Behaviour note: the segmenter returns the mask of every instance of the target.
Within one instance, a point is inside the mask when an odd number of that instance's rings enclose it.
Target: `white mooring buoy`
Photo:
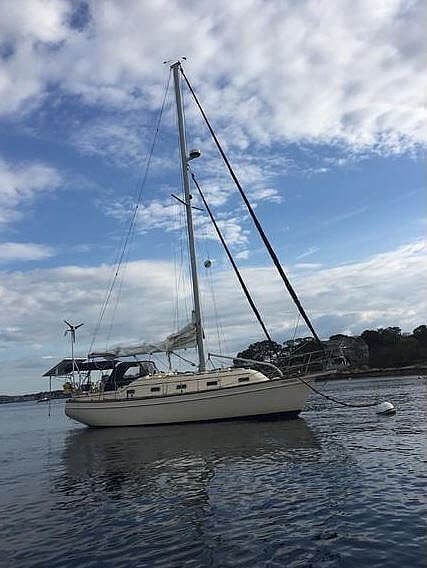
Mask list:
[[[396,409],[392,403],[386,401],[377,405],[376,413],[378,414],[385,415],[393,415],[396,413]]]

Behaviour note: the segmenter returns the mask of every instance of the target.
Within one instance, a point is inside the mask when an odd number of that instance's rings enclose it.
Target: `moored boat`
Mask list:
[[[191,199],[189,162],[200,156],[200,150],[187,151],[181,84],[183,76],[195,97],[179,61],[170,66],[173,75],[178,122],[183,188],[183,199],[177,199],[185,206],[193,301],[192,322],[160,342],[141,342],[130,345],[119,345],[106,351],[89,353],[88,360],[75,361],[73,347],[77,327],[67,322],[71,334],[72,358],[65,364],[65,360],[46,373],[45,377],[71,375],[70,399],[66,401],[65,412],[69,417],[89,426],[99,427],[167,424],[268,416],[268,415],[297,416],[304,406],[310,391],[310,381],[331,371],[329,358],[257,219],[239,184],[238,188],[273,261],[301,315],[313,334],[317,346],[316,350],[302,355],[297,353],[279,366],[272,363],[234,358],[234,365],[207,370],[207,362],[218,358],[231,359],[221,355],[205,354],[205,350]],[[139,360],[140,356],[163,352],[168,358],[178,350],[196,347],[198,360],[197,372],[158,371],[152,361]],[[224,246],[248,301],[268,340],[273,343],[264,323],[230,254],[209,207],[193,174],[191,175],[220,240]],[[111,374],[104,374],[99,381],[92,381],[91,374],[96,371],[103,372],[110,369]],[[74,377],[76,373],[87,373],[76,389]],[[235,179],[235,177],[227,160],[227,166]],[[196,97],[197,104],[205,117]]]

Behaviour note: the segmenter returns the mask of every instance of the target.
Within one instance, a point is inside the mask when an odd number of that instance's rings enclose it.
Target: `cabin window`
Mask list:
[[[156,392],[160,392],[160,387],[156,386],[158,387],[151,387],[150,391],[153,393]]]
[[[239,377],[238,380],[239,383],[248,382],[250,380],[249,377]]]
[[[137,367],[131,367],[126,370],[122,376],[128,379],[134,379],[139,377],[140,375],[140,370],[139,366]]]
[[[176,386],[177,391],[178,390],[182,389],[186,389],[187,387],[187,385],[185,384],[180,384]]]
[[[218,381],[214,380],[216,381],[207,381],[206,385],[207,387],[212,386],[216,386],[218,383]]]
[[[133,398],[135,393],[135,390],[134,389],[130,389],[128,390],[127,391],[127,398]]]

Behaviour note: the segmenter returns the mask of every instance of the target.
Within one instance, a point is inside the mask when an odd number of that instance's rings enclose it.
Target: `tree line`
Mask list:
[[[380,328],[376,330],[367,330],[363,331],[360,337],[367,344],[369,352],[369,366],[378,368],[393,367],[399,367],[417,364],[427,363],[427,326],[423,324],[417,327],[410,333],[403,333],[399,327],[394,327]]]
[[[332,335],[328,340],[321,343],[326,350],[338,352],[341,347],[345,347],[344,353],[350,367],[356,369],[402,367],[427,363],[427,325],[421,324],[410,333],[403,333],[400,327],[393,326],[385,328],[367,329],[358,336],[350,336],[343,334]],[[320,347],[313,337],[303,337],[288,340],[283,343],[273,342],[266,340],[253,343],[244,350],[237,354],[237,357],[259,361],[271,362],[278,366],[286,366],[289,361],[299,357],[303,358],[308,353],[318,352]],[[236,359],[236,365],[240,363]]]

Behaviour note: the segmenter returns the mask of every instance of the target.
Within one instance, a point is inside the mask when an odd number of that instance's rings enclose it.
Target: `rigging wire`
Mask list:
[[[165,87],[162,103],[157,119],[152,142],[148,153],[144,173],[138,191],[134,208],[131,215],[128,227],[123,239],[122,244],[119,250],[117,262],[115,264],[114,274],[105,296],[96,325],[89,350],[91,352],[96,340],[98,334],[115,285],[120,271],[127,248],[130,239],[134,228],[143,192],[147,178],[159,132],[161,122],[164,110],[171,77],[171,72],[170,70]]]
[[[178,255],[178,240],[172,240],[173,248],[174,272],[174,284],[175,288],[174,293],[174,330],[179,328],[179,306],[178,302],[179,284],[178,278],[179,278],[178,268],[179,270]],[[178,221],[179,217],[179,212],[176,206],[174,209],[174,222],[177,227],[180,225]]]
[[[112,311],[111,320],[109,324],[106,340],[105,349],[107,352],[113,328],[116,320],[116,316],[122,293],[123,286],[125,281],[126,273],[131,250],[135,242],[135,231],[132,232],[127,248],[126,254],[122,263],[123,267],[120,274],[118,279],[119,285],[114,304]]]
[[[290,353],[291,355],[296,351],[294,343],[295,340],[298,327],[300,318],[300,314],[298,312],[297,317],[295,323],[292,337],[291,341],[294,342],[291,344]]]
[[[253,210],[211,126],[190,84],[181,67],[181,72],[198,106],[222,157],[243,199],[265,245],[269,253],[301,315],[318,343],[323,347],[321,342],[280,264],[278,259]],[[159,115],[143,178],[138,193],[137,200],[130,219],[129,226],[122,243],[118,257],[113,278],[102,306],[90,349],[92,348],[111,297],[112,292],[118,278],[120,269],[128,249],[128,244],[134,233],[135,222],[152,158],[154,149],[158,134],[170,81],[171,74],[169,74],[165,94]],[[199,192],[201,198],[210,217],[219,238],[230,260],[247,298],[268,340],[273,343],[271,338],[234,261],[210,209],[193,173],[191,173],[194,182]],[[323,397],[344,406],[356,408],[371,407],[378,403],[352,404],[340,401],[319,391],[308,382],[300,377],[295,377],[313,391]],[[178,358],[188,362],[184,357],[174,353]],[[155,359],[152,353],[151,358]]]
[[[218,312],[216,296],[214,283],[212,273],[208,267],[207,272],[207,280],[211,296],[212,301],[213,313],[215,323],[219,354],[223,352],[223,348],[222,346],[224,338],[224,334],[221,322],[219,316]]]
[[[190,299],[192,293],[191,288],[192,277],[191,262],[189,252],[189,236],[187,231],[186,206],[184,198],[182,200],[183,206],[178,209],[180,213],[179,221],[180,239],[179,237],[180,251],[180,259],[181,267],[179,284],[181,287],[181,296],[183,299],[183,306],[181,312],[181,317],[187,321],[193,318],[193,305]],[[176,139],[177,145],[177,153],[179,153],[179,137],[178,112],[174,112],[175,124],[175,129],[178,134]],[[184,196],[184,172],[180,169],[179,177],[180,181],[181,195]],[[184,123],[185,121],[185,106],[183,106]],[[176,299],[178,303],[179,294]]]
[[[170,354],[174,355],[174,356],[183,361],[190,364],[193,367],[197,367],[197,364],[190,360],[191,359],[186,358],[179,354],[173,351],[171,351]]]
[[[249,202],[231,165],[221,146],[193,89],[181,67],[181,72],[190,91],[202,115],[216,145],[235,183],[261,237],[286,287],[305,322],[322,350],[324,350],[324,346],[316,332],[297,295],[283,269],[276,254],[263,230],[253,209]],[[252,300],[224,241],[207,203],[193,173],[191,173],[192,177],[219,237],[235,270],[247,298],[268,340],[273,342],[262,320],[256,307]],[[347,403],[325,394],[318,390],[309,383],[300,377],[296,377],[300,382],[304,384],[314,392],[324,398],[343,406],[354,408],[364,408],[377,406],[378,402],[358,404]]]
[[[217,305],[214,282],[211,267],[212,266],[210,250],[211,236],[211,227],[206,225],[206,223],[201,226],[203,226],[202,242],[204,259],[206,259],[204,263],[205,270],[204,275],[204,281],[207,289],[204,295],[205,308],[204,312],[206,317],[208,306],[213,309],[209,313],[209,318],[212,318],[215,327],[218,351],[219,353],[223,353],[222,341],[223,343],[223,331],[218,312]],[[209,350],[208,338],[206,339],[207,349]],[[216,239],[214,243],[218,246]]]
[[[191,176],[213,225],[234,270],[239,282],[251,308],[259,323],[268,341],[274,343],[254,302],[237,266],[225,241],[221,231],[206,200],[199,184],[193,172],[191,172]]]
[[[216,135],[208,119],[206,114],[182,68],[180,66],[181,73],[207,126],[221,156],[228,169],[231,176],[242,198],[265,246],[289,293],[308,327],[321,348],[323,349],[323,345],[309,318],[304,309],[294,289],[285,273],[275,252],[260,223],[235,173]]]
[[[189,277],[187,273],[188,267],[188,260],[185,254],[186,249],[185,242],[186,237],[185,222],[185,212],[183,207],[177,205],[176,210],[175,221],[178,234],[176,239],[174,239],[174,262],[175,284],[175,312],[174,323],[177,330],[187,323],[191,318],[191,309],[189,304],[190,286]]]
[[[174,329],[178,330],[181,326],[181,322],[180,297],[181,282],[183,269],[183,245],[182,241],[183,235],[183,212],[181,207],[179,207],[177,203],[174,203],[174,224],[177,231],[177,239],[172,239],[171,243],[173,248],[174,264],[174,288],[175,286],[174,295]],[[176,113],[174,113],[175,126],[177,130],[177,120]]]
[[[125,273],[127,266],[129,255],[128,253],[125,260],[124,267],[121,273],[119,281],[119,286],[112,312],[112,317],[108,329],[105,346],[105,350],[107,351],[116,317],[117,311],[119,304],[121,296],[124,281],[125,277]]]

